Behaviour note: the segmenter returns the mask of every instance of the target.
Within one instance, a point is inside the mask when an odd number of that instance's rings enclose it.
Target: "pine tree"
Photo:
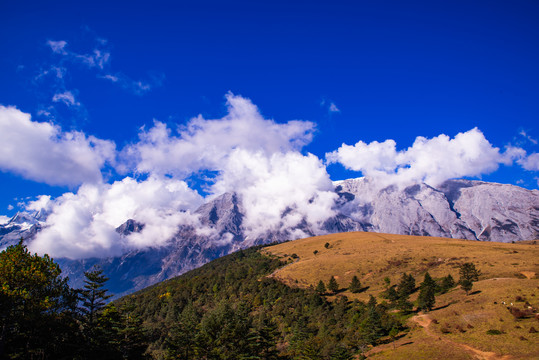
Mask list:
[[[334,293],[338,292],[339,286],[334,276],[331,276],[331,277],[328,283],[327,288],[330,291]]]
[[[476,269],[475,265],[472,263],[465,263],[460,266],[460,272],[459,270],[460,276],[459,283],[464,290],[466,291],[466,295],[468,295],[473,286],[473,282],[478,281],[479,276],[481,275],[480,271]]]
[[[455,282],[451,274],[448,274],[447,276],[442,279],[440,287],[441,288],[441,292],[444,293],[455,286]]]
[[[435,303],[435,299],[436,283],[432,278],[428,272],[425,274],[424,281],[420,285],[420,292],[418,298],[418,309],[429,311],[431,310]]]
[[[82,308],[82,312],[86,319],[86,324],[92,327],[96,321],[98,315],[106,304],[106,300],[113,296],[106,293],[109,291],[103,285],[108,281],[107,277],[103,275],[103,270],[98,267],[94,267],[92,270],[84,273],[86,278],[84,282],[85,283],[84,288],[81,292]]]
[[[354,276],[351,281],[349,288],[349,290],[353,293],[359,293],[361,290],[361,285],[360,281],[357,276]]]
[[[316,288],[316,292],[319,294],[324,294],[326,291],[326,287],[322,280],[320,280]]]
[[[367,310],[365,319],[361,322],[360,327],[360,332],[363,338],[366,342],[370,344],[374,344],[378,338],[383,335],[383,329],[382,324],[381,317],[377,310],[377,302],[375,298],[371,295],[369,301],[367,305]]]

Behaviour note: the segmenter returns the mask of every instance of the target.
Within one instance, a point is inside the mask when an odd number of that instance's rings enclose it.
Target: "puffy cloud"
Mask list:
[[[315,231],[320,231],[319,226],[324,221],[334,214],[332,208],[336,199],[332,183],[321,160],[311,154],[305,156],[297,152],[276,153],[269,155],[262,152],[253,152],[237,149],[228,157],[218,178],[211,190],[217,195],[227,191],[234,191],[240,195],[245,209],[244,227],[246,232],[250,237],[254,238],[268,231],[279,231],[300,225],[304,220],[313,225]],[[295,237],[306,237],[305,233],[298,233]]]
[[[522,158],[517,161],[524,169],[532,171],[539,171],[539,153],[533,153],[528,156]]]
[[[326,154],[327,163],[342,163],[346,168],[356,171],[361,171],[365,176],[377,178],[383,184],[407,184],[417,182],[424,182],[435,186],[448,179],[469,176],[477,176],[495,171],[501,163],[510,164],[521,152],[518,148],[514,148],[502,154],[499,149],[491,145],[480,130],[475,128],[466,132],[457,134],[453,139],[443,134],[433,138],[417,137],[413,145],[405,150],[397,151],[395,141],[387,140],[381,143],[375,141],[369,144],[360,141],[354,146],[344,144],[336,151]]]
[[[30,115],[22,112],[16,108],[0,106],[0,142],[2,149],[0,153],[0,170],[16,173],[28,179],[42,182],[53,185],[64,185],[75,186],[87,182],[99,182],[102,178],[100,170],[106,162],[112,162],[115,155],[115,146],[113,142],[95,138],[76,131],[64,132],[57,126],[48,123],[32,121]]]
[[[284,124],[280,124],[273,121],[264,119],[254,104],[248,99],[228,93],[227,98],[228,113],[225,117],[215,120],[206,120],[201,116],[191,119],[185,126],[177,128],[177,135],[163,123],[156,121],[153,127],[148,130],[142,129],[139,142],[125,149],[123,153],[123,159],[136,160],[132,164],[138,172],[145,173],[166,174],[175,176],[184,177],[201,170],[220,170],[222,164],[234,149],[241,149],[253,152],[261,152],[268,154],[298,150],[311,141],[314,129],[314,124],[306,121],[290,121]]]
[[[202,203],[203,199],[183,181],[151,177],[144,181],[140,181],[127,177],[112,184],[83,184],[76,193],[67,193],[53,201],[48,197],[42,197],[26,207],[35,210],[42,208],[49,209],[50,213],[46,221],[45,227],[28,246],[32,251],[48,254],[55,257],[80,258],[120,255],[130,249],[163,246],[178,230],[178,226],[182,224],[198,225],[198,218],[190,212]],[[123,239],[115,229],[129,219],[133,219],[146,225],[140,233],[133,233]]]

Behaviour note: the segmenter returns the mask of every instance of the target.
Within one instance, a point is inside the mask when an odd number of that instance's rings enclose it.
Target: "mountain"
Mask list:
[[[393,186],[381,188],[374,181],[364,178],[358,178],[335,182],[335,190],[339,196],[334,209],[336,214],[328,218],[320,225],[310,224],[304,219],[297,227],[270,231],[255,237],[249,235],[244,226],[246,211],[239,196],[233,193],[226,193],[201,206],[196,212],[199,216],[202,224],[215,230],[213,235],[198,234],[195,228],[183,225],[165,247],[132,250],[120,257],[78,260],[56,259],[62,267],[64,273],[70,277],[73,286],[83,286],[83,272],[95,265],[100,265],[110,278],[109,286],[112,292],[118,295],[126,294],[201,266],[209,261],[237,250],[255,245],[294,239],[299,229],[306,236],[355,231],[379,232],[408,235],[435,236],[487,241],[508,242],[539,238],[539,191],[524,189],[516,186],[466,180],[449,180],[437,188],[424,184],[418,184],[404,188]],[[6,247],[21,238],[30,239],[44,226],[45,213],[19,213],[5,225],[0,225],[0,248]],[[130,219],[116,229],[124,236],[141,230],[145,226],[134,219]],[[287,208],[287,213],[296,211]]]

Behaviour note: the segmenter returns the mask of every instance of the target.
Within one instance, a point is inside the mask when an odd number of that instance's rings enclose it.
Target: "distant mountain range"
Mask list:
[[[340,232],[361,231],[456,238],[486,241],[509,242],[539,238],[539,191],[523,189],[517,186],[468,180],[449,180],[437,188],[424,184],[418,184],[404,188],[391,186],[381,189],[373,181],[366,178],[335,181],[335,190],[340,197],[335,205],[336,214],[330,217],[319,227],[302,220],[297,227],[274,232],[270,231],[255,238],[247,236],[244,227],[245,210],[238,195],[233,193],[226,193],[201,206],[196,212],[200,217],[202,223],[216,230],[224,241],[198,234],[194,228],[188,226],[180,227],[177,233],[167,246],[142,250],[133,250],[120,257],[81,260],[55,259],[70,278],[73,286],[82,286],[83,272],[96,264],[101,266],[110,278],[108,285],[110,290],[117,295],[123,295],[178,275],[238,249],[260,244],[290,240],[294,231],[298,229],[309,236]],[[28,241],[41,230],[45,223],[47,214],[42,212],[32,214],[21,212],[0,227],[0,249],[17,242],[21,237]],[[123,236],[142,230],[144,225],[131,218],[116,229]]]

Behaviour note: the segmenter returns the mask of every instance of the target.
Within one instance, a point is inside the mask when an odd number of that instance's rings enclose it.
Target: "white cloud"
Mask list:
[[[536,145],[538,144],[538,140],[529,135],[525,130],[521,130],[519,133],[519,135],[520,135],[533,144]]]
[[[340,112],[340,109],[334,104],[336,103],[331,102],[329,106],[329,111],[332,112]]]
[[[52,101],[55,102],[60,102],[64,103],[67,107],[74,106],[80,106],[79,102],[75,100],[75,97],[71,91],[65,91],[62,93],[58,93],[53,96]]]
[[[2,150],[0,154],[0,170],[16,173],[28,179],[42,182],[52,185],[65,185],[74,186],[87,182],[100,182],[102,178],[100,170],[106,162],[113,162],[115,154],[115,146],[113,142],[98,139],[76,131],[64,132],[58,127],[49,123],[32,121],[30,115],[22,112],[16,108],[0,106],[0,144]]]
[[[523,157],[517,161],[524,169],[532,171],[539,171],[539,153],[533,153],[526,157]]]
[[[52,49],[53,53],[61,55],[65,57],[71,61],[80,63],[90,68],[96,67],[103,70],[109,61],[110,59],[110,52],[104,49],[96,48],[92,50],[89,54],[81,54],[68,50],[67,51],[68,44],[65,40],[58,41],[54,41],[48,40],[47,45]],[[100,43],[101,47],[107,43]]]
[[[223,162],[234,149],[241,149],[268,154],[298,150],[311,141],[314,129],[314,124],[306,121],[290,121],[284,124],[279,124],[271,120],[265,120],[249,99],[229,94],[227,96],[228,114],[223,118],[215,120],[206,120],[201,116],[191,119],[186,126],[179,127],[177,132],[170,129],[163,123],[156,121],[153,127],[148,130],[142,129],[139,142],[125,149],[123,153],[125,159],[136,159],[133,165],[136,171],[143,173],[165,174],[184,177],[201,170],[220,170]]]
[[[7,222],[11,219],[10,218],[6,216],[0,215],[0,225],[4,225],[8,223]]]
[[[246,212],[244,221],[245,231],[250,237],[254,238],[268,231],[280,231],[298,225],[304,220],[315,226],[314,231],[320,231],[319,226],[328,218],[334,214],[332,208],[337,197],[333,190],[333,185],[322,161],[312,154],[305,156],[297,152],[290,151],[283,153],[279,152],[271,154],[235,149],[226,160],[217,181],[211,189],[216,195],[229,191],[234,191],[240,195]],[[298,237],[307,236],[298,234]]]
[[[48,254],[55,257],[79,258],[100,257],[119,255],[130,249],[163,246],[178,230],[178,226],[182,224],[198,225],[198,218],[190,212],[202,203],[203,199],[183,181],[151,177],[144,181],[138,182],[131,178],[127,177],[112,184],[83,184],[77,193],[67,193],[55,200],[44,197],[29,204],[28,209],[36,210],[41,206],[51,211],[44,228],[30,245],[31,251]],[[146,225],[140,233],[133,233],[124,239],[114,230],[130,218]]]
[[[124,89],[133,93],[137,95],[142,95],[157,86],[159,86],[162,84],[163,76],[159,77],[155,77],[151,79],[151,82],[147,82],[139,80],[134,80],[125,75],[121,73],[117,73],[115,74],[106,74],[98,77],[111,81],[113,83],[117,84]]]
[[[53,52],[59,54],[66,55],[67,53],[65,49],[66,45],[67,47],[67,42],[62,40],[63,41],[56,41],[49,40],[47,43]]]
[[[65,40],[57,41],[47,41],[47,44],[50,48],[52,52],[60,56],[61,64],[72,63],[79,64],[87,68],[97,72],[97,77],[108,80],[124,89],[137,95],[141,95],[149,91],[155,87],[161,86],[163,81],[164,75],[150,76],[147,81],[135,80],[120,72],[112,73],[110,64],[111,60],[111,53],[109,49],[107,40],[97,37],[94,41],[94,46],[91,50],[79,53],[68,49],[68,44]],[[62,81],[67,70],[65,66],[52,66],[51,68],[43,71],[35,78],[38,79],[52,73],[56,74],[57,79],[61,80],[60,88],[66,88]]]
[[[7,206],[8,211],[9,210],[10,211],[14,209],[14,206],[10,204]]]
[[[397,151],[395,141],[387,140],[381,143],[375,141],[369,144],[360,141],[354,146],[343,144],[338,150],[326,154],[327,163],[340,163],[349,169],[362,172],[366,176],[379,179],[381,183],[386,185],[391,183],[406,184],[417,182],[423,182],[433,185],[437,185],[448,179],[469,176],[478,176],[495,171],[500,164],[510,164],[514,159],[522,154],[521,148],[510,148],[505,154],[500,153],[499,149],[491,145],[480,130],[475,128],[466,132],[457,134],[453,139],[443,134],[433,138],[417,137],[413,145],[405,150]]]

